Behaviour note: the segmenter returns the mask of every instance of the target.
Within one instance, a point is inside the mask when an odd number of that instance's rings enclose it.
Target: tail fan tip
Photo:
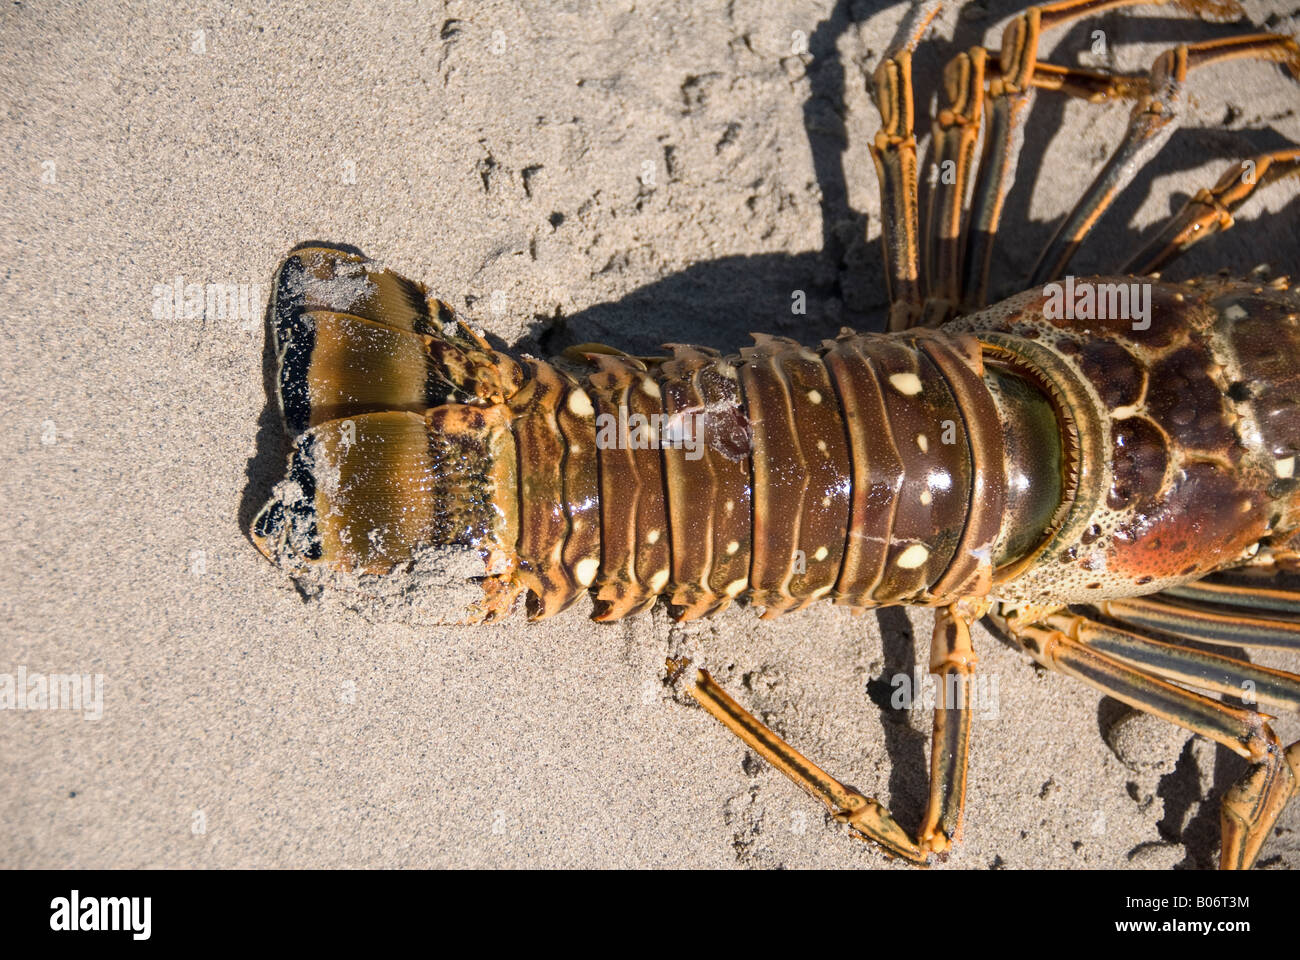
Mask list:
[[[517,520],[507,506],[515,501],[515,447],[505,400],[519,388],[523,375],[515,361],[500,354],[424,288],[350,251],[313,246],[293,251],[277,272],[271,306],[277,363],[276,391],[285,430],[292,442],[284,476],[252,523],[248,534],[261,553],[316,594],[325,584],[371,595],[424,593],[420,606],[438,608],[436,622],[453,623],[494,619],[510,608]],[[405,586],[379,583],[386,574],[401,569]]]

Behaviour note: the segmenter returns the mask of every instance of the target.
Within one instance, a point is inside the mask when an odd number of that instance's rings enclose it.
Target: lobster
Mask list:
[[[1274,575],[1299,568],[1300,496],[1300,298],[1285,278],[1160,280],[1159,269],[1196,242],[1232,225],[1232,213],[1260,186],[1300,173],[1300,148],[1264,154],[1193,197],[1156,238],[1111,276],[1065,276],[1072,254],[1139,164],[1166,140],[1179,118],[1189,70],[1233,58],[1273,60],[1300,80],[1300,49],[1291,38],[1260,34],[1175,47],[1142,76],[1117,76],[1039,62],[1040,31],[1131,0],[1060,0],[1014,17],[997,52],[974,46],[948,63],[931,150],[954,174],[933,184],[922,242],[910,57],[938,7],[919,6],[875,71],[873,93],[883,121],[872,145],[881,194],[883,252],[890,299],[888,333],[843,332],[815,347],[767,334],[734,354],[674,343],[656,358],[583,343],[548,361],[499,349],[424,287],[344,247],[297,247],[278,269],[270,306],[280,411],[292,444],[285,477],[251,525],[253,542],[290,572],[383,576],[440,552],[467,560],[457,575],[471,587],[459,616],[467,622],[504,618],[523,594],[530,619],[548,618],[591,595],[595,621],[617,621],[664,601],[675,620],[702,618],[742,600],[772,617],[824,598],[857,611],[902,603],[936,608],[929,669],[938,679],[927,812],[914,837],[885,808],[816,767],[697,669],[689,693],[746,744],[884,852],[918,863],[948,850],[961,832],[972,709],[963,687],[976,673],[970,626],[982,617],[1041,664],[1228,747],[1250,764],[1221,802],[1222,868],[1249,868],[1300,780],[1300,742],[1284,748],[1259,707],[1300,712],[1300,676],[1206,649],[1205,644],[1300,650],[1300,593]],[[1056,232],[1023,292],[988,305],[989,267],[1027,105],[1038,89],[1088,100],[1133,99],[1129,132]],[[1211,18],[1238,13],[1232,0],[1180,0],[1179,6]]]

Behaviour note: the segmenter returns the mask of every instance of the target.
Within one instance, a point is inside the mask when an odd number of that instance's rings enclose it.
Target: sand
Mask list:
[[[809,756],[917,824],[924,804],[929,711],[892,709],[889,680],[925,658],[930,614],[896,609],[857,619],[827,605],[765,623],[743,608],[692,626],[674,626],[662,610],[611,626],[589,623],[585,604],[545,624],[454,628],[372,620],[336,601],[308,601],[251,546],[244,528],[282,469],[278,421],[266,391],[264,303],[277,262],[303,240],[350,243],[432,288],[511,347],[543,353],[592,339],[646,352],[673,339],[734,348],[751,328],[817,340],[847,323],[874,330],[885,306],[879,251],[879,207],[867,145],[879,122],[862,83],[889,41],[904,8],[817,0],[678,3],[431,3],[176,5],[138,1],[116,5],[6,4],[0,12],[2,321],[0,361],[0,671],[102,675],[102,718],[69,709],[0,712],[0,867],[899,867],[825,818],[821,808],[660,682],[665,656],[686,650]],[[979,628],[980,671],[998,682],[997,710],[976,715],[965,837],[942,868],[1180,867],[1213,863],[1218,834],[1217,797],[1243,768],[1233,755],[1158,722],[1144,722],[1074,681],[1046,673]],[[1297,87],[1270,65],[1224,65],[1198,75],[1186,128],[1128,192],[1076,268],[1105,268],[1233,159],[1300,139]],[[1001,273],[1025,270],[1124,128],[1127,109],[1037,101],[1023,178],[1008,207]],[[1237,32],[1143,7],[1049,35],[1056,61],[1142,69],[1164,44]],[[1275,187],[1243,208],[1238,228],[1195,251],[1171,275],[1272,262],[1294,271],[1300,188]],[[999,1],[943,18],[917,66],[931,87],[944,50],[989,38],[1018,4]],[[185,310],[187,284],[248,284],[246,311]],[[1300,803],[1287,812],[1262,856],[1268,868],[1300,863]],[[1300,20],[1279,0],[1249,0],[1249,22],[1295,35]],[[807,293],[807,317],[791,316],[793,291]],[[1092,54],[1092,29],[1105,31],[1106,56]]]

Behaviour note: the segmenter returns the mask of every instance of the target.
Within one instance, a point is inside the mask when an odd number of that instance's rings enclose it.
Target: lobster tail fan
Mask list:
[[[271,307],[277,374],[277,393],[286,430],[292,436],[331,419],[387,410],[423,411],[444,403],[502,402],[519,389],[524,377],[518,365],[457,319],[449,305],[429,295],[425,287],[346,250],[308,246],[292,253],[277,273]]]
[[[278,272],[272,304],[278,393],[285,429],[293,441],[284,478],[252,524],[251,537],[264,555],[299,575],[313,569],[349,574],[381,574],[427,559],[431,551],[469,547],[482,559],[475,572],[487,591],[469,619],[492,617],[508,608],[517,534],[516,455],[508,408],[502,404],[524,381],[519,367],[454,318],[449,307],[428,295],[424,287],[342,249],[312,247],[296,250]]]

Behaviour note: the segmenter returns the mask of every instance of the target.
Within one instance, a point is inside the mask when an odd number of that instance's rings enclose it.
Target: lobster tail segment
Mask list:
[[[299,249],[280,267],[270,308],[277,365],[277,398],[292,445],[285,477],[252,524],[251,537],[265,555],[299,575],[317,569],[355,574],[382,574],[418,561],[426,550],[464,547],[487,562],[476,571],[485,588],[461,615],[471,620],[494,615],[513,601],[511,568],[517,535],[515,511],[498,505],[515,503],[515,443],[507,401],[524,383],[520,367],[454,318],[450,308],[417,284],[346,251],[317,247]]]

